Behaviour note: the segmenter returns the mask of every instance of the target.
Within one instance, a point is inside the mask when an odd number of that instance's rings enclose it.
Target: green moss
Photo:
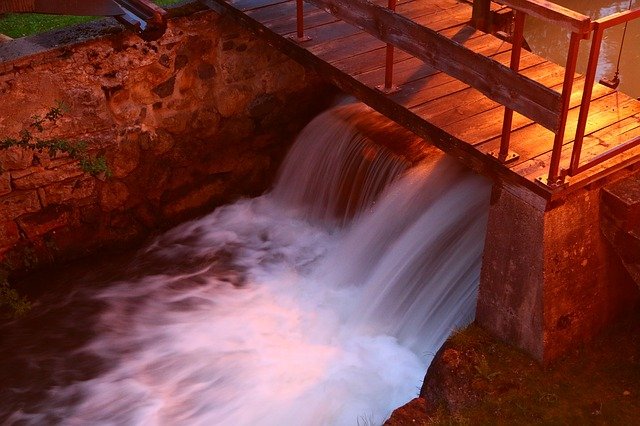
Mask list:
[[[19,295],[17,291],[10,286],[5,277],[0,275],[0,317],[5,317],[14,318],[19,317],[27,313],[32,307],[31,302],[24,296]]]
[[[47,31],[93,20],[100,17],[75,16],[34,14],[8,14],[0,18],[0,33],[4,34],[10,37],[15,38],[23,37]],[[161,6],[171,5],[179,2],[181,0],[158,0],[154,2]]]
[[[471,424],[636,424],[640,412],[640,314],[618,324],[595,341],[568,354],[545,368],[517,349],[496,341],[475,325],[456,333],[449,340],[450,347],[459,353],[465,355],[472,374],[467,383],[460,383],[461,388],[468,388],[469,393],[482,391],[482,399],[454,412],[448,412],[441,407],[430,414],[428,424],[448,425]]]

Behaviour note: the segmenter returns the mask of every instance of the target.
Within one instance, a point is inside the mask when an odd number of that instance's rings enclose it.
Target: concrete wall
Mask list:
[[[477,314],[478,323],[504,340],[516,344],[542,361],[551,361],[577,345],[586,342],[603,330],[618,317],[638,305],[640,293],[600,231],[601,206],[600,197],[602,187],[596,185],[574,192],[560,203],[549,203],[541,199],[523,198],[506,188],[496,185],[493,192],[484,257]]]
[[[69,112],[40,136],[87,141],[91,153],[105,156],[114,176],[97,179],[81,171],[76,161],[61,154],[52,159],[46,154],[16,148],[0,151],[0,268],[20,270],[55,260],[81,255],[102,246],[129,242],[241,196],[259,194],[269,187],[278,164],[294,136],[311,117],[324,107],[331,92],[319,79],[236,25],[212,12],[194,11],[192,6],[171,19],[166,35],[154,42],[145,42],[108,21],[0,44],[0,139],[14,137],[31,122],[34,114],[43,115],[60,100],[70,107]]]

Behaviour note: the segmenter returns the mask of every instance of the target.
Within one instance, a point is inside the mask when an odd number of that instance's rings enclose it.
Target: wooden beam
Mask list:
[[[560,94],[530,79],[523,76],[503,65],[472,51],[442,35],[411,20],[364,0],[308,0],[309,2],[372,35],[382,41],[393,45],[415,56],[427,64],[456,78],[475,88],[493,100],[506,106],[539,123],[554,132],[558,130],[559,121],[558,114],[560,107]]]
[[[523,12],[527,14],[553,23],[577,33],[584,34],[588,33],[591,29],[591,19],[587,16],[574,11],[546,0],[495,0],[496,2],[510,7]]]

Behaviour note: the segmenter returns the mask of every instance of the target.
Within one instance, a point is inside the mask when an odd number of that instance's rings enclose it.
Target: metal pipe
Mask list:
[[[386,55],[385,72],[384,91],[389,92],[394,91],[393,80],[393,72],[394,46],[388,43],[386,46]],[[388,9],[395,12],[396,8],[397,0],[388,0]]]
[[[519,71],[521,53],[523,42],[524,24],[526,15],[520,11],[515,11],[515,25],[512,44],[510,67],[513,71]],[[500,147],[498,158],[501,161],[506,161],[509,153],[509,147],[512,123],[513,115],[513,110],[506,108],[504,116]]]
[[[303,4],[303,0],[296,0],[296,8],[297,30],[297,36],[299,40],[303,39],[304,37],[304,21]]]
[[[584,85],[583,93],[580,110],[570,164],[568,174],[569,176],[573,176],[576,172],[579,166],[581,152],[586,126],[595,79],[603,34],[603,28],[596,22],[594,25],[594,31]]]
[[[584,36],[579,33],[572,31],[565,70],[565,73],[561,98],[561,105],[559,115],[560,118],[558,128],[555,135],[547,180],[548,185],[552,186],[560,183],[559,167],[566,126],[567,119],[575,73],[580,41]]]

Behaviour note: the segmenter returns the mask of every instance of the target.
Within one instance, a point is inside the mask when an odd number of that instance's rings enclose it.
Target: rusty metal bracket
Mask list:
[[[391,85],[390,87],[386,87],[385,83],[380,85],[375,85],[375,89],[387,95],[395,93],[401,90],[401,87],[397,85]]]
[[[553,181],[549,180],[548,174],[536,178],[536,182],[550,189],[554,190],[562,188],[567,186],[569,182],[568,176],[560,176]]]
[[[286,38],[296,43],[301,44],[308,41],[312,40],[312,38],[306,35],[301,36],[303,37],[299,37],[296,35],[287,35]]]
[[[520,155],[514,151],[510,150],[508,150],[507,155],[503,157],[500,156],[499,151],[491,151],[487,152],[487,155],[498,161],[503,164],[508,164],[518,160],[520,157]]]

